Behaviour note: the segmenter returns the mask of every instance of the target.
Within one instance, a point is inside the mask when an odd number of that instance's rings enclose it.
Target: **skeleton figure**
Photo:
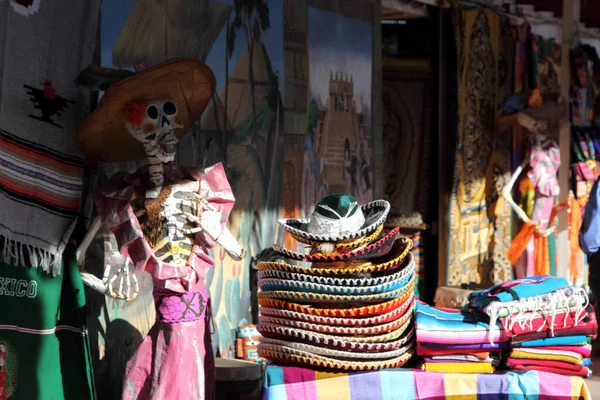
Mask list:
[[[232,258],[239,260],[245,256],[245,252],[225,226],[235,201],[222,164],[202,169],[174,165],[175,145],[199,118],[213,96],[216,85],[214,74],[204,63],[190,59],[175,59],[118,80],[110,85],[98,106],[88,117],[78,132],[75,142],[87,156],[109,163],[146,160],[148,164],[134,173],[118,172],[100,190],[94,191],[98,217],[78,250],[79,263],[83,266],[85,250],[101,225],[112,233],[118,245],[121,256],[107,259],[103,279],[82,272],[84,282],[109,296],[130,301],[136,297],[139,285],[131,268],[148,273],[152,278],[156,316],[154,324],[127,364],[122,395],[123,400],[146,399],[165,400],[214,399],[214,362],[210,337],[212,312],[205,280],[207,272],[215,263],[208,250],[216,245],[222,246]],[[126,259],[125,265],[112,265],[115,260]],[[121,75],[104,71],[106,76]]]
[[[126,107],[126,118],[125,125],[130,134],[143,145],[147,157],[151,182],[154,186],[153,190],[149,190],[148,197],[156,198],[164,181],[164,169],[163,164],[173,162],[178,140],[174,133],[175,129],[183,128],[183,124],[178,115],[178,109],[175,103],[168,99],[159,101],[145,103],[135,102],[129,103]]]

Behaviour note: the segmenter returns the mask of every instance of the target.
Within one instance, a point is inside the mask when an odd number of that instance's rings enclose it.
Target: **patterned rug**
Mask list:
[[[455,23],[459,52],[458,102],[459,106],[458,140],[449,208],[448,254],[447,285],[455,285],[472,282],[485,283],[505,281],[512,279],[512,268],[506,256],[510,243],[510,207],[500,197],[499,193],[510,175],[510,135],[496,135],[495,128],[497,104],[510,88],[507,80],[511,80],[508,65],[514,57],[514,45],[511,46],[499,15],[487,10],[456,10]]]

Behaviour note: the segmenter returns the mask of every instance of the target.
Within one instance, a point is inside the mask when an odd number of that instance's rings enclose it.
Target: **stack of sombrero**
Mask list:
[[[284,219],[278,223],[297,240],[309,248],[307,255],[277,246],[272,247],[284,261],[272,262],[260,262],[258,275],[260,315],[258,329],[262,336],[258,349],[260,356],[271,361],[340,370],[361,370],[400,367],[412,356],[414,349],[413,314],[414,302],[414,261],[410,251],[412,244],[410,239],[401,237],[398,228],[382,235],[383,226],[390,207],[388,201],[378,200],[361,206],[351,195],[338,194],[325,197],[318,203],[310,220]]]

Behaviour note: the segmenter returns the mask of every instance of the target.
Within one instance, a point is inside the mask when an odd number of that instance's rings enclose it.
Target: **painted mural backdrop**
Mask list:
[[[308,10],[309,96],[307,134],[305,138],[302,172],[303,192],[300,200],[301,210],[309,214],[318,200],[328,193],[342,192],[351,193],[362,203],[372,200],[373,187],[372,136],[370,121],[372,61],[372,45],[371,24],[314,8]]]
[[[196,125],[179,145],[178,163],[196,166],[207,166],[223,160],[236,200],[236,206],[230,218],[230,229],[249,252],[249,256],[241,262],[234,262],[217,247],[213,254],[217,264],[206,276],[211,295],[215,328],[213,344],[223,357],[233,357],[236,327],[251,322],[250,270],[255,256],[263,249],[284,239],[275,221],[284,214],[295,217],[306,216],[320,196],[330,192],[347,191],[354,194],[363,202],[371,199],[373,190],[373,144],[371,124],[372,25],[309,7],[306,0],[279,0],[257,1],[229,0],[104,0],[102,12],[102,66],[133,69],[148,62],[154,64],[176,57],[188,57],[203,60],[213,69],[217,79],[217,89],[213,100]],[[137,307],[115,306],[112,302],[100,312],[101,325],[107,326],[116,321],[126,321],[136,332],[127,343],[134,348],[140,336],[145,335],[154,314],[150,295],[136,299]],[[108,345],[104,337],[99,337],[99,355]],[[140,291],[151,292],[149,280]]]

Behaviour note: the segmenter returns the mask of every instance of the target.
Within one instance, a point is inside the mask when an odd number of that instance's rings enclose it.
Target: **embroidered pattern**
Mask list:
[[[41,117],[29,113],[29,117],[49,124],[62,129],[62,126],[54,122],[53,118],[56,116],[61,116],[68,108],[69,104],[75,104],[75,102],[57,95],[52,80],[44,80],[41,84],[44,89],[39,89],[25,84],[23,88],[27,89],[27,93],[30,97],[31,102],[34,103],[34,108],[39,109],[41,113]]]
[[[16,351],[8,341],[0,337],[0,400],[6,400],[11,398],[16,392],[18,388],[18,356]]]

